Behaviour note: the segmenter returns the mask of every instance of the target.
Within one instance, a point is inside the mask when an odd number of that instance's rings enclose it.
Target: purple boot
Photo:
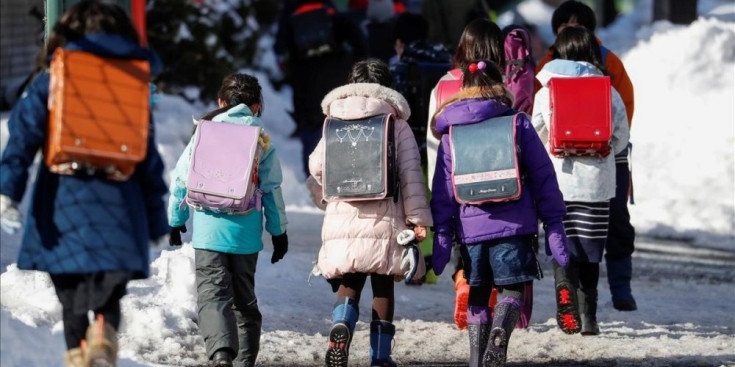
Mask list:
[[[522,303],[518,298],[511,297],[504,298],[496,305],[492,325],[486,350],[483,359],[483,367],[504,367],[506,362],[508,342],[512,332],[520,317],[521,310],[523,307]]]

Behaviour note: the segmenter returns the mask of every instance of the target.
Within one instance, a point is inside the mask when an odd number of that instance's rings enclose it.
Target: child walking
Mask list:
[[[401,94],[391,88],[392,77],[386,64],[376,58],[354,64],[347,85],[335,89],[325,96],[322,107],[326,115],[346,120],[355,119],[390,113],[396,117],[394,128],[397,171],[400,187],[397,198],[347,202],[328,202],[322,232],[322,241],[317,264],[319,271],[329,280],[338,279],[337,301],[332,312],[332,325],[325,362],[328,367],[347,367],[350,344],[358,317],[360,296],[369,275],[373,294],[370,330],[370,356],[371,366],[391,367],[396,365],[391,356],[392,343],[395,332],[393,322],[395,302],[394,282],[403,278],[404,271],[401,266],[404,249],[397,242],[398,233],[412,226],[418,242],[426,236],[426,228],[432,224],[416,141],[407,122],[410,112],[407,101]],[[321,184],[323,179],[325,142],[323,137],[308,160],[312,176]],[[421,277],[425,271],[422,256],[418,256],[419,268],[414,277]]]
[[[621,311],[633,311],[638,308],[631,289],[632,269],[632,253],[634,252],[635,230],[630,221],[630,216],[627,205],[632,183],[628,156],[631,152],[631,145],[627,148],[618,153],[615,158],[616,168],[616,194],[610,203],[610,216],[607,242],[605,246],[605,261],[609,286],[614,308]],[[620,58],[613,52],[605,47],[597,40],[602,56],[602,64],[607,69],[612,85],[619,94],[625,106],[629,129],[631,126],[634,110],[634,90],[633,85]],[[567,27],[582,27],[592,32],[596,30],[596,17],[592,8],[582,2],[573,0],[562,3],[553,13],[551,23],[553,33],[557,34]],[[537,66],[536,73],[540,72],[544,65],[553,59],[553,48],[549,48],[546,54]],[[541,84],[536,80],[536,92],[541,88]]]
[[[625,149],[628,143],[629,133],[624,104],[618,92],[611,86],[612,110],[612,154],[602,157],[579,156],[551,157],[567,209],[564,220],[572,261],[567,272],[554,263],[556,284],[569,281],[578,289],[579,312],[581,319],[581,334],[586,335],[598,335],[599,331],[596,315],[598,293],[599,267],[606,241],[611,197],[615,197],[615,177],[616,173],[615,156]],[[566,27],[559,33],[553,47],[555,59],[545,65],[536,77],[544,87],[537,93],[533,110],[533,126],[547,144],[550,123],[549,80],[555,77],[579,77],[608,75],[606,68],[602,65],[600,49],[593,32],[581,27]]]
[[[157,241],[167,233],[164,196],[167,190],[163,177],[163,163],[156,148],[154,123],[150,122],[146,156],[135,168],[134,174],[124,181],[112,181],[99,172],[77,172],[71,175],[53,173],[45,163],[38,164],[28,215],[24,224],[17,206],[26,191],[29,170],[37,152],[42,152],[46,162],[49,118],[48,101],[50,93],[49,61],[56,52],[74,50],[92,53],[96,56],[148,60],[154,74],[160,66],[153,52],[139,45],[137,32],[125,11],[116,5],[105,2],[84,0],[72,5],[58,20],[39,59],[41,72],[37,74],[11,112],[8,123],[9,138],[0,163],[0,213],[4,230],[11,232],[24,230],[17,264],[19,269],[48,272],[62,307],[64,338],[68,349],[64,356],[64,367],[111,366],[116,365],[118,346],[117,335],[122,319],[120,301],[130,280],[147,278],[149,274],[149,241]],[[95,320],[90,324],[87,313],[92,310]],[[87,100],[83,103],[96,104],[97,100]]]
[[[236,366],[254,366],[258,355],[262,320],[255,293],[255,274],[258,254],[263,248],[262,236],[264,215],[266,229],[271,235],[274,248],[271,263],[275,263],[284,257],[288,248],[285,208],[281,190],[282,174],[275,147],[271,144],[265,144],[258,165],[258,188],[262,193],[262,211],[255,209],[246,214],[227,214],[195,209],[193,217],[195,228],[192,238],[192,245],[195,250],[195,258],[199,330],[205,341],[207,355],[214,366]],[[263,108],[261,89],[256,77],[235,72],[225,78],[218,93],[218,109],[204,115],[201,119],[236,124],[263,127],[263,121],[259,117]],[[193,137],[180,157],[172,174],[168,211],[172,245],[181,245],[180,232],[186,232],[185,224],[189,217],[189,206],[183,205],[186,195],[186,181],[188,176],[194,139]]]
[[[539,268],[532,242],[538,231],[538,219],[543,222],[547,238],[545,251],[563,265],[569,260],[562,220],[565,210],[552,165],[539,138],[526,115],[512,109],[513,96],[504,85],[502,73],[498,65],[488,60],[475,60],[463,68],[463,86],[460,92],[448,100],[435,116],[432,129],[440,141],[432,190],[431,208],[434,222],[433,268],[438,274],[442,272],[449,260],[452,247],[455,242],[460,246],[464,272],[470,287],[467,314],[470,353],[469,366],[504,366],[509,339],[524,306],[524,289],[527,283],[539,278]],[[460,203],[456,193],[453,150],[462,148],[472,153],[473,147],[453,147],[450,138],[450,129],[474,124],[504,116],[514,117],[515,143],[511,142],[509,152],[515,152],[520,173],[520,197],[508,201],[477,204]],[[493,313],[488,304],[493,286],[499,289],[499,299]]]

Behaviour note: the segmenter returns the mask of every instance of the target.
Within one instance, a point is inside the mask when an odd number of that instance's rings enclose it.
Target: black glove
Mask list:
[[[176,227],[172,227],[170,232],[169,239],[169,245],[172,246],[182,246],[181,233],[186,233],[187,229],[185,225],[181,225],[183,226]]]
[[[272,243],[274,248],[271,260],[272,264],[276,263],[284,257],[288,250],[288,237],[285,231],[282,235],[272,236]]]

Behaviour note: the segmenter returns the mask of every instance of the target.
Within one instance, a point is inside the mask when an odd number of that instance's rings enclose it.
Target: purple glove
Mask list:
[[[432,267],[436,275],[440,275],[449,261],[450,260],[452,245],[453,244],[451,235],[443,233],[435,233],[434,238],[432,258]]]
[[[552,255],[559,265],[563,267],[569,263],[569,252],[567,248],[567,240],[564,227],[562,221],[557,221],[545,227],[546,251],[546,255]]]

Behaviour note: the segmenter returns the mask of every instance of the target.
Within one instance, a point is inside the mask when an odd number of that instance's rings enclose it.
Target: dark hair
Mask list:
[[[453,60],[454,67],[465,69],[472,60],[488,60],[493,62],[498,65],[501,69],[505,69],[505,61],[503,45],[503,37],[501,29],[493,22],[486,19],[476,19],[465,27],[454,55]]]
[[[579,1],[574,0],[570,0],[564,2],[556,8],[552,15],[551,24],[552,30],[555,35],[557,34],[557,30],[560,25],[569,21],[572,17],[576,18],[577,23],[591,31],[594,32],[596,28],[596,19],[594,11],[587,5]]]
[[[253,76],[241,73],[233,73],[224,78],[217,96],[224,106],[208,113],[201,117],[201,119],[209,120],[213,118],[217,115],[226,111],[230,108],[240,104],[244,104],[250,107],[260,102],[261,106],[258,116],[262,115],[263,107],[262,89],[257,79]]]
[[[470,63],[467,68],[463,68],[463,88],[490,86],[496,84],[503,84],[503,74],[496,63],[488,60],[475,60]],[[477,68],[480,62],[484,62],[484,69]],[[475,71],[471,71],[474,67]]]
[[[510,107],[513,103],[513,96],[505,86],[504,81],[503,72],[496,63],[490,60],[473,60],[467,67],[462,69],[463,75],[463,90],[474,89],[479,93],[482,98],[493,98],[500,99]]]
[[[398,16],[394,27],[393,40],[400,40],[406,44],[419,40],[425,40],[428,35],[428,23],[425,17],[420,14],[404,12]]]
[[[58,48],[92,33],[107,33],[120,35],[137,43],[139,42],[138,34],[130,18],[124,9],[114,3],[95,0],[82,0],[72,6],[61,15],[50,33],[46,47],[41,53],[38,60],[39,65],[47,65],[48,57]]]
[[[568,60],[589,62],[599,69],[605,75],[609,74],[602,62],[602,57],[600,47],[594,34],[592,31],[581,27],[566,27],[557,36],[555,42],[552,46],[552,59],[564,59]]]
[[[393,85],[393,77],[387,64],[382,60],[375,58],[372,58],[357,62],[353,66],[348,78],[348,83],[374,83],[391,88]]]

